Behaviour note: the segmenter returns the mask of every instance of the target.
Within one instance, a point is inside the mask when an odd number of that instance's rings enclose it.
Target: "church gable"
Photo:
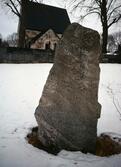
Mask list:
[[[50,28],[47,32],[42,35],[39,39],[35,41],[35,43],[31,45],[31,48],[35,48],[34,49],[36,48],[41,49],[50,49],[54,50],[60,38],[61,37],[58,37],[62,35],[58,35],[51,29]]]

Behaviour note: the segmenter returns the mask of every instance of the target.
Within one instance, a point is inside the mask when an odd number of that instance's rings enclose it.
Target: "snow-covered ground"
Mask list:
[[[36,126],[36,122],[34,116],[34,111],[38,104],[42,91],[43,87],[52,64],[0,64],[0,167],[121,167],[121,154],[108,157],[99,157],[89,154],[84,154],[80,152],[72,152],[62,151],[56,156],[49,154],[46,152],[33,147],[34,146],[29,145],[25,139],[26,134],[31,127]],[[101,64],[101,73],[99,91],[99,101],[102,105],[102,110],[101,117],[98,123],[98,135],[103,132],[113,132],[117,133],[121,135],[121,122],[118,110],[121,110],[121,76],[121,65],[115,64]]]

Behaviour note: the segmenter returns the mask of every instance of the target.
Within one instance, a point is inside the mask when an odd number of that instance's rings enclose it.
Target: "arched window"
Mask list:
[[[50,49],[50,41],[45,44],[45,49],[47,49],[45,50]]]
[[[56,49],[57,43],[54,43],[54,51]]]

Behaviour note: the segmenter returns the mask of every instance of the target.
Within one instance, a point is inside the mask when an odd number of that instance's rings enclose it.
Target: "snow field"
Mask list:
[[[30,128],[37,125],[34,116],[35,108],[37,107],[42,91],[44,85],[46,81],[49,71],[53,64],[0,64],[0,167],[121,167],[121,154],[108,157],[99,157],[89,154],[84,154],[80,152],[71,152],[63,150],[56,156],[49,154],[46,152],[33,147],[34,146],[29,145],[25,139],[25,137],[28,132]],[[103,132],[114,132],[121,135],[121,122],[118,110],[120,110],[121,104],[121,76],[120,78],[121,70],[121,65],[115,64],[100,64],[101,70],[99,90],[99,101],[102,106],[101,118],[99,119],[98,126],[98,135]]]

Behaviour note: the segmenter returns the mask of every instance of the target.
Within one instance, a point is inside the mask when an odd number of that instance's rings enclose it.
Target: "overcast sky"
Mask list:
[[[10,34],[14,33],[12,32],[17,32],[18,22],[18,18],[14,16],[5,10],[1,9],[3,10],[0,9],[0,34],[2,34],[2,37],[5,38]],[[88,18],[83,22],[81,24],[90,28],[92,28],[96,30],[100,33],[102,32],[102,30],[100,22],[97,18],[96,16],[91,16]],[[44,0],[44,3],[46,3],[50,5],[61,7],[64,7],[64,0]],[[110,30],[110,32],[117,31],[121,30],[120,29],[120,27],[118,23],[117,25],[113,26]],[[71,20],[71,22],[77,22],[77,19],[75,18],[70,18]]]

